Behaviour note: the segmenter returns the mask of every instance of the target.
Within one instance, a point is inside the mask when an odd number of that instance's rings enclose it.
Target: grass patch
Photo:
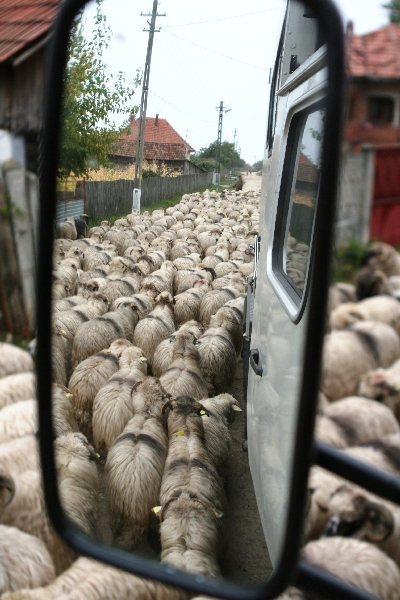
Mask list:
[[[353,239],[347,244],[337,248],[334,253],[333,276],[334,281],[346,282],[353,283],[355,274],[362,268],[361,261],[363,256],[369,248],[369,244],[365,244],[355,239]]]
[[[141,212],[148,211],[151,213],[157,209],[164,208],[164,209],[177,205],[181,200],[184,193],[178,193],[167,199],[162,199],[157,202],[145,205],[141,207]],[[126,217],[127,213],[123,213],[103,216],[94,219],[90,219],[89,228],[99,226],[102,220],[108,220],[112,226],[117,219]],[[201,193],[208,189],[211,191],[215,190],[221,192],[221,188],[211,184],[195,191]],[[221,181],[221,185],[230,185],[233,183],[229,180],[225,179]]]

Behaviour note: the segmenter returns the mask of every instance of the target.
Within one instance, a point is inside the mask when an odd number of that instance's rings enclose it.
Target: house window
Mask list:
[[[352,121],[354,118],[354,110],[355,100],[354,96],[350,96],[347,100],[347,109],[346,120],[348,121]]]
[[[381,125],[390,124],[393,122],[394,112],[394,99],[387,97],[369,97],[368,102],[368,120],[375,125]]]

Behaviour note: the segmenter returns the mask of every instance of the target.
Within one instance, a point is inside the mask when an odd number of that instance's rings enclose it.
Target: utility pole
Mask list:
[[[236,152],[236,140],[237,132],[237,128],[235,128],[234,133],[234,149]]]
[[[223,104],[223,101],[220,101],[220,106],[215,108],[220,111],[219,112],[218,134],[217,143],[216,153],[215,172],[215,181],[217,185],[219,185],[220,177],[220,155],[222,136],[222,129],[223,115],[232,109],[226,109]]]
[[[155,29],[156,17],[165,16],[167,14],[157,14],[158,0],[153,0],[153,6],[152,13],[145,14],[141,13],[140,16],[144,16],[151,17],[151,21],[147,21],[149,26],[149,30],[143,29],[143,31],[149,31],[149,36],[146,60],[144,71],[139,121],[136,151],[135,174],[135,183],[138,189],[141,189],[142,171],[146,120],[147,102],[149,86],[149,80],[153,43],[154,33],[161,31]]]

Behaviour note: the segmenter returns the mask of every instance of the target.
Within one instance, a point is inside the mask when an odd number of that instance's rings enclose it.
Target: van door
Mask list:
[[[324,66],[325,47],[321,47],[289,77],[277,92],[276,122],[272,154],[268,157],[268,147],[264,163],[265,174],[260,209],[260,230],[261,242],[259,262],[257,268],[257,289],[255,294],[248,390],[247,424],[249,461],[264,532],[273,565],[278,564],[285,527],[295,433],[300,382],[303,360],[304,331],[308,315],[307,302],[313,247],[314,217],[319,188],[321,157],[323,143],[327,70]]]

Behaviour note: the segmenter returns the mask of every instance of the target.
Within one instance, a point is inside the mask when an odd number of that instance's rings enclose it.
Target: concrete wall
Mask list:
[[[374,183],[374,149],[370,146],[364,146],[357,154],[345,144],[342,151],[342,160],[339,187],[338,207],[336,227],[336,245],[342,245],[352,239],[356,239],[365,243],[369,241],[370,216],[372,203]]]

